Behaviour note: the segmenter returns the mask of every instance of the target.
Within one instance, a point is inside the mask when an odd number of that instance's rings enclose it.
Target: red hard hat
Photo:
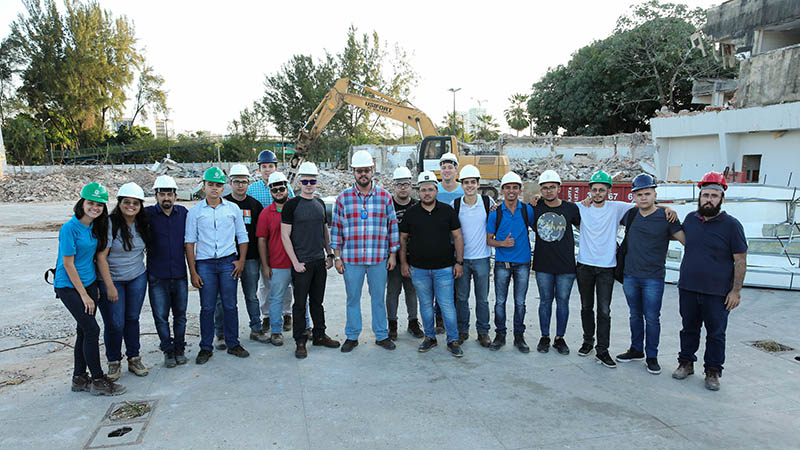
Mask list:
[[[723,190],[727,190],[727,183],[722,173],[712,171],[706,173],[698,184],[698,187],[701,188],[705,185],[710,184],[718,184],[722,186]]]

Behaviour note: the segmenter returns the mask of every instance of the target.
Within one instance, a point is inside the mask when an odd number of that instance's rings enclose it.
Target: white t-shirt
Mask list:
[[[479,259],[491,257],[491,249],[486,242],[486,225],[487,215],[485,210],[483,201],[479,195],[474,205],[470,206],[465,201],[465,197],[461,197],[460,203],[459,216],[464,244],[464,259]],[[489,202],[490,206],[495,203],[490,197]],[[454,201],[449,205],[454,206]]]
[[[627,211],[636,205],[633,203],[610,201],[606,201],[603,207],[598,208],[593,206],[586,207],[577,202],[581,217],[579,244],[579,250],[577,261],[582,264],[605,268],[616,267],[617,234],[620,222]]]

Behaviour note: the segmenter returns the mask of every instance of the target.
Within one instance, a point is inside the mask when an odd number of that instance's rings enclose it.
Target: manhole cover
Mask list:
[[[781,352],[794,350],[793,348],[776,342],[771,340],[759,340],[748,343],[751,345],[763,351],[771,353]]]
[[[130,445],[137,445],[141,443],[154,411],[158,400],[139,400],[135,401],[113,402],[84,447],[86,449],[96,449]]]

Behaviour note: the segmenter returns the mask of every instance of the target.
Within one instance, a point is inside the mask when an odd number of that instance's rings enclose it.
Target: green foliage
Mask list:
[[[146,127],[135,125],[131,126],[125,125],[121,125],[117,130],[115,134],[107,137],[105,143],[112,145],[129,145],[137,142],[141,140],[153,140],[154,138],[150,129]]]
[[[504,111],[506,121],[511,128],[517,131],[517,137],[520,131],[526,129],[530,124],[530,120],[527,107],[529,96],[524,94],[517,93],[512,95],[509,99],[510,107]]]
[[[491,141],[498,139],[499,135],[499,125],[492,116],[487,114],[477,116],[478,122],[473,133],[474,140]]]
[[[441,135],[446,136],[455,136],[464,142],[468,142],[469,135],[465,133],[465,124],[464,117],[456,113],[455,118],[455,129],[454,126],[453,113],[451,112],[446,114],[438,128]]]
[[[6,120],[3,124],[3,135],[9,161],[14,164],[26,165],[42,163],[45,155],[45,137],[39,122],[27,114],[18,114],[13,118]]]
[[[134,123],[138,115],[141,115],[143,119],[148,119],[148,112],[165,115],[168,113],[167,100],[167,92],[162,88],[165,81],[163,77],[155,73],[152,66],[145,65],[141,71],[139,76],[135,98],[134,113],[131,119],[131,123]]]

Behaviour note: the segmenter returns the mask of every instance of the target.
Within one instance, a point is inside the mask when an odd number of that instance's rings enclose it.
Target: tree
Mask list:
[[[163,77],[155,73],[153,67],[145,64],[139,76],[135,98],[134,113],[131,119],[132,126],[139,113],[146,120],[148,116],[148,110],[156,114],[160,113],[166,115],[168,112],[166,91],[162,88],[165,81]]]
[[[491,141],[498,139],[499,135],[499,125],[491,115],[485,114],[477,116],[477,125],[473,134],[474,140]]]
[[[154,138],[151,130],[146,127],[135,125],[128,125],[124,124],[119,127],[114,135],[106,138],[106,143],[113,145],[130,145],[142,140],[153,140]]]
[[[465,125],[464,117],[456,113],[455,130],[453,127],[454,121],[452,112],[445,115],[439,127],[439,134],[445,136],[455,136],[460,139],[463,135],[466,142]]]
[[[511,128],[517,131],[517,136],[519,136],[519,132],[530,126],[530,121],[527,106],[529,96],[524,94],[517,93],[512,95],[509,99],[511,106],[505,110],[505,117],[508,124]]]
[[[40,123],[28,114],[20,113],[13,118],[6,120],[3,124],[4,139],[10,161],[22,165],[34,164],[43,162],[45,153],[45,138]]]

